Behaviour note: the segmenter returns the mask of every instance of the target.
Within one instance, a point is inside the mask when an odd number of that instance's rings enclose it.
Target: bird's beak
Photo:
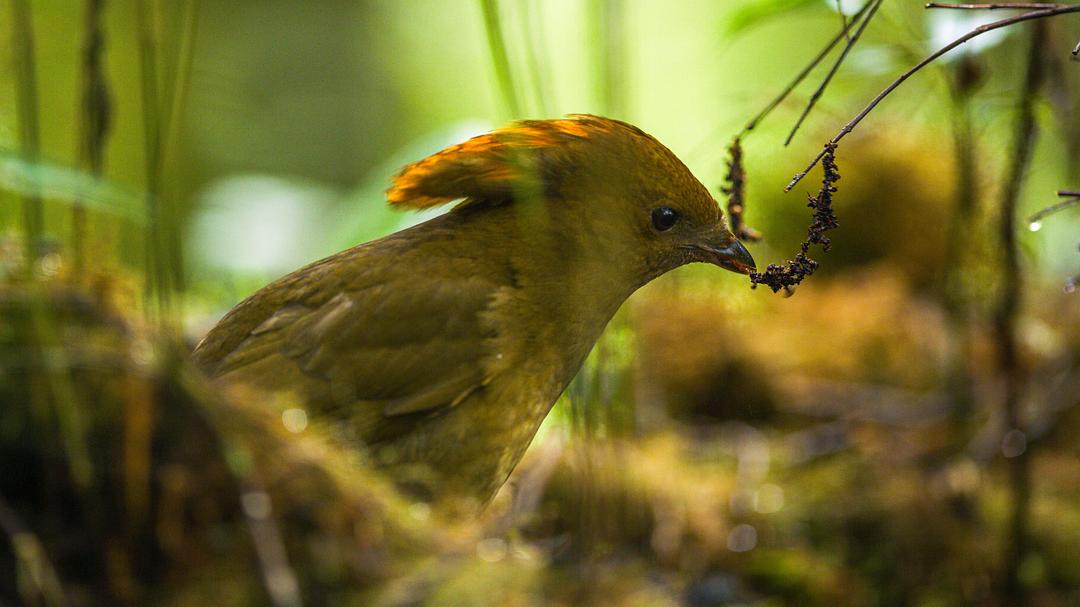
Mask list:
[[[720,244],[699,244],[694,247],[698,253],[700,261],[707,262],[738,273],[747,274],[756,271],[756,264],[752,256],[739,240],[728,232]]]

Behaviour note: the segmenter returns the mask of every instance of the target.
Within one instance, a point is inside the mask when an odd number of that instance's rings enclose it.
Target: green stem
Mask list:
[[[21,151],[30,164],[36,164],[39,151],[39,129],[37,87],[32,15],[28,0],[13,0],[12,31],[17,85],[16,96]],[[24,235],[26,251],[27,267],[31,273],[33,265],[41,253],[40,243],[44,232],[44,211],[40,195],[33,191],[23,196],[24,218]]]
[[[105,0],[86,0],[82,57],[83,81],[82,86],[80,134],[78,144],[78,156],[83,166],[96,176],[100,176],[103,168],[105,143],[110,124],[110,96],[102,62],[105,39],[101,21]],[[76,198],[72,210],[72,249],[75,276],[82,277],[85,272],[86,248],[86,208],[82,198]]]
[[[177,36],[178,50],[175,62],[165,80],[165,87],[161,102],[162,113],[160,125],[164,128],[160,144],[161,148],[156,169],[159,175],[163,174],[167,156],[175,151],[187,97],[186,93],[193,63],[195,38],[197,32],[199,0],[186,0],[181,8],[181,23]],[[184,261],[182,244],[182,232],[183,224],[176,208],[172,208],[168,215],[169,227],[164,236],[172,271],[172,283],[177,292],[182,292],[185,288]]]
[[[161,125],[159,113],[156,37],[149,2],[137,2],[137,13],[139,35],[140,65],[146,181],[146,203],[147,223],[146,262],[148,310],[155,307],[159,320],[169,319],[171,308],[171,297],[163,235],[163,214],[160,186]]]
[[[503,102],[512,118],[521,118],[521,107],[512,75],[508,56],[501,25],[501,21],[496,0],[480,0],[487,37],[496,77],[501,91]]]
[[[623,0],[596,0],[591,14],[594,21],[593,29],[595,33],[593,54],[597,72],[598,96],[602,110],[607,116],[622,116],[625,110],[625,57],[626,53],[625,36],[625,5]]]

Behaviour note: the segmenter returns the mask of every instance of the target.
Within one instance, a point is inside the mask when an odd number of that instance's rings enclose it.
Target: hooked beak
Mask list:
[[[718,246],[703,244],[694,247],[701,256],[700,261],[714,264],[737,273],[746,274],[756,271],[756,263],[743,244],[732,236],[726,244]]]

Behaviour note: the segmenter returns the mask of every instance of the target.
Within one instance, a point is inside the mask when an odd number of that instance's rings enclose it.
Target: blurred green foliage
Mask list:
[[[71,0],[30,1],[39,146],[26,151],[16,48],[21,38],[11,2],[0,9],[0,287],[0,467],[0,603],[73,604],[309,604],[470,605],[1007,605],[999,590],[1017,493],[1007,471],[1017,446],[1002,439],[1000,376],[987,326],[1000,275],[993,229],[1028,31],[1021,25],[958,51],[906,83],[839,147],[838,229],[819,272],[787,300],[710,268],[686,267],[642,290],[622,310],[538,436],[515,478],[480,521],[447,522],[398,495],[328,432],[283,424],[248,394],[219,394],[186,368],[183,351],[228,308],[268,280],[304,263],[425,219],[387,210],[381,193],[400,166],[507,121],[510,95],[528,118],[590,111],[632,121],[671,147],[708,186],[720,186],[728,141],[841,26],[836,10],[857,11],[854,0],[422,2],[113,0],[102,5],[103,69],[111,102],[102,173],[88,170],[82,157],[84,4]],[[1080,604],[1080,450],[1074,438],[1080,426],[1080,306],[1060,286],[1079,269],[1080,213],[1063,212],[1021,238],[1025,284],[1018,333],[1027,388],[1023,452],[1032,475],[1027,544],[1017,572],[1030,605]],[[747,221],[766,235],[753,252],[762,265],[792,255],[809,222],[802,185],[785,195],[781,187],[863,103],[929,50],[973,26],[972,15],[924,11],[919,3],[887,2],[790,147],[780,145],[820,76],[820,70],[744,141],[749,187]],[[1056,188],[1075,187],[1080,146],[1080,77],[1067,55],[1080,34],[1075,14],[1049,22],[1048,85],[1035,107],[1040,134],[1021,197],[1021,217],[1053,202]],[[144,74],[147,32],[152,34],[160,109],[175,109],[162,134],[160,184],[148,186]],[[148,200],[165,205],[162,241],[183,244],[163,271],[148,265]],[[183,275],[170,318],[154,318],[146,287],[162,271]],[[46,241],[24,258],[24,204],[42,198]],[[87,211],[85,274],[72,261],[76,205]],[[489,39],[499,29],[509,78],[496,76]],[[965,191],[976,201],[963,231],[951,230]]]

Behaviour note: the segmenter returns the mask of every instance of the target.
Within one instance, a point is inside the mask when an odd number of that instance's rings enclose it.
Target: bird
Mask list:
[[[450,147],[402,168],[385,194],[390,207],[417,211],[457,202],[435,218],[315,262],[274,281],[235,306],[205,335],[192,354],[196,365],[215,381],[245,384],[271,396],[277,407],[296,407],[365,454],[368,461],[420,499],[482,509],[507,480],[549,412],[623,302],[641,286],[686,263],[703,262],[746,275],[756,270],[752,256],[727,227],[720,205],[673,152],[639,128],[623,121],[583,113],[555,119],[521,120]]]

